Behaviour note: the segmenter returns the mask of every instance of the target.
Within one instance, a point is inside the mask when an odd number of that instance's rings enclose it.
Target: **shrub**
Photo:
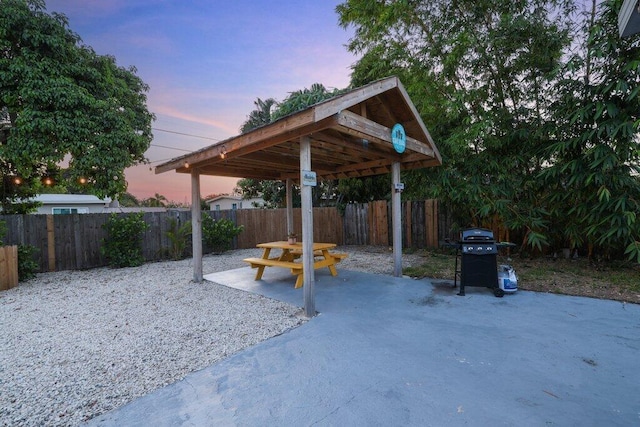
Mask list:
[[[149,226],[143,221],[143,213],[139,213],[124,216],[120,216],[116,214],[112,214],[107,222],[102,227],[107,231],[108,237],[102,240],[101,252],[107,259],[110,266],[118,268],[125,267],[133,267],[142,265],[145,261],[142,251],[142,237]]]
[[[215,253],[220,253],[230,249],[232,240],[243,231],[243,226],[235,226],[232,220],[224,219],[214,220],[210,215],[203,215],[202,222],[203,243]]]
[[[34,259],[34,254],[37,250],[36,246],[28,245],[18,245],[18,279],[20,282],[28,280],[35,277],[39,267],[38,263]]]
[[[184,258],[184,254],[187,243],[187,237],[192,234],[191,227],[191,221],[186,222],[179,227],[178,222],[175,218],[169,218],[169,231],[165,232],[165,234],[169,240],[169,245],[168,252],[170,257],[174,260],[179,260]]]
[[[5,237],[7,230],[6,222],[2,220],[0,220],[0,246],[2,246],[4,245],[3,240]]]

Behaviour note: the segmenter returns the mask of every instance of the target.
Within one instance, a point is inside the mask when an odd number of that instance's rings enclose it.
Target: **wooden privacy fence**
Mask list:
[[[344,218],[344,244],[353,245],[379,245],[392,246],[392,221],[391,204],[384,201],[375,201],[365,204],[349,204],[346,208]],[[402,202],[402,227],[403,247],[428,248],[438,247],[440,241],[444,239],[444,234],[439,232],[438,223],[438,205],[437,200]]]
[[[265,242],[287,240],[286,209],[271,209],[267,210],[247,209],[234,211],[236,216],[236,224],[244,226],[244,231],[238,236],[237,245],[238,249],[253,248],[259,243]],[[314,241],[321,242],[331,242],[339,245],[343,244],[343,220],[338,210],[333,207],[313,208],[313,215]],[[298,208],[293,210],[294,216],[294,229],[300,240],[302,239],[301,210]]]
[[[18,215],[0,216],[0,220],[5,220],[8,230],[4,242],[19,245],[30,245],[36,248],[34,259],[39,265],[38,271],[80,270],[106,266],[107,262],[100,249],[107,234],[103,227],[112,214],[35,215]],[[146,261],[166,259],[165,248],[169,248],[169,239],[166,234],[170,229],[170,219],[174,219],[179,223],[190,220],[191,216],[190,212],[180,211],[170,211],[166,212],[147,212],[142,216],[149,227],[144,236],[142,244],[143,255]]]
[[[70,214],[66,215],[16,215],[0,216],[6,222],[8,231],[4,243],[14,245],[30,245],[36,248],[35,260],[38,264],[40,272],[66,270],[78,270],[106,266],[107,262],[100,250],[102,242],[107,236],[103,226],[112,214]],[[320,242],[331,242],[340,245],[391,245],[391,206],[385,201],[347,205],[343,215],[335,208],[313,208],[314,240]],[[287,239],[286,209],[263,210],[259,209],[202,212],[216,219],[226,218],[245,229],[233,242],[233,249],[254,248],[257,243]],[[434,200],[416,202],[404,202],[402,208],[403,229],[402,234],[404,247],[437,247],[443,232],[438,226],[438,203]],[[170,229],[171,219],[175,220],[179,225],[191,220],[191,211],[145,212],[142,219],[150,226],[144,236],[142,244],[143,255],[146,261],[156,261],[168,258],[167,253],[170,243],[167,233]],[[294,209],[294,229],[301,239],[301,209]],[[187,253],[191,252],[191,239],[187,238]]]

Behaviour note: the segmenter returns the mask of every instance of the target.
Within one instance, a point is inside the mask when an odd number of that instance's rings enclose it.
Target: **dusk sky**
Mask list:
[[[282,101],[290,92],[310,87],[314,83],[320,83],[329,88],[345,88],[349,83],[350,67],[357,59],[344,48],[353,31],[340,28],[335,8],[341,0],[195,0],[191,1],[155,0],[47,0],[47,12],[60,12],[68,17],[70,28],[98,53],[112,55],[122,67],[136,66],[139,77],[151,87],[148,93],[148,109],[156,115],[151,148],[145,153],[151,164],[127,169],[128,191],[141,200],[159,193],[169,200],[181,203],[190,202],[190,175],[172,172],[156,175],[152,170],[155,165],[238,134],[240,127],[254,107],[254,100],[271,98]],[[238,179],[201,176],[201,192],[203,197],[213,193],[230,193]],[[211,139],[195,138],[165,131],[201,136]]]

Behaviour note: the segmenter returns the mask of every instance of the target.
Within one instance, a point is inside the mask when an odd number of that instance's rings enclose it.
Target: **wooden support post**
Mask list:
[[[46,217],[47,226],[48,260],[48,266],[50,272],[56,271],[56,265],[55,242],[55,236],[54,219],[52,214],[48,214]]]
[[[311,171],[311,145],[309,136],[300,137],[301,201],[302,227],[303,253],[303,271],[304,279],[303,284],[304,288],[304,308],[305,316],[312,317],[316,315],[314,287],[315,281],[314,264],[313,241],[313,217],[312,186],[304,185],[302,174],[306,171]]]
[[[294,226],[293,215],[293,199],[292,188],[293,182],[291,178],[286,178],[286,204],[287,226],[287,235],[290,235],[295,232]]]
[[[194,169],[191,173],[192,207],[191,205],[192,219],[192,237],[193,259],[194,270],[193,279],[194,282],[199,283],[203,281],[202,238],[202,216],[200,203],[200,177],[198,169]]]
[[[402,277],[402,252],[401,207],[401,192],[396,189],[396,184],[400,184],[400,163],[395,161],[392,165],[392,219],[393,241],[394,273],[395,277]]]

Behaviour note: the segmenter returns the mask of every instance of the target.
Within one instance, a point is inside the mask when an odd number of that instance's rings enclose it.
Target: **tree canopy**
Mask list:
[[[85,191],[101,197],[108,196],[114,197],[125,192],[127,186],[123,169],[145,161],[144,154],[152,140],[151,123],[154,118],[146,106],[146,93],[149,88],[137,75],[134,67],[124,68],[117,65],[115,58],[96,54],[92,48],[82,44],[81,38],[69,29],[66,16],[56,13],[47,14],[43,0],[0,0],[0,109],[5,120],[0,141],[0,166],[3,177],[20,177],[21,185],[3,186],[2,205],[4,212],[11,212],[13,204],[20,198],[35,194],[40,188],[40,180],[46,177],[73,182],[81,182]],[[64,174],[59,170],[64,165]]]
[[[620,41],[615,27],[621,0],[593,1],[587,14],[578,13],[579,2],[567,0],[470,1],[382,2],[348,0],[337,7],[341,25],[356,28],[348,48],[362,57],[353,67],[352,85],[358,86],[395,73],[401,78],[443,155],[443,167],[404,174],[406,198],[436,197],[452,208],[463,225],[488,225],[498,223],[510,230],[521,231],[524,241],[534,248],[588,245],[606,255],[614,255],[621,250],[640,261],[640,222],[635,219],[640,197],[638,174],[638,92],[640,88],[638,36]]]
[[[570,57],[561,71],[561,79],[557,87],[557,98],[553,109],[557,135],[546,148],[545,156],[549,164],[540,175],[544,184],[544,202],[549,213],[549,223],[564,230],[562,237],[570,247],[586,245],[616,254],[622,250],[640,262],[640,151],[638,136],[640,125],[640,41],[638,37],[623,39],[618,37],[617,17],[622,1],[607,0],[596,10],[595,5],[583,25],[584,41],[580,51]]]

